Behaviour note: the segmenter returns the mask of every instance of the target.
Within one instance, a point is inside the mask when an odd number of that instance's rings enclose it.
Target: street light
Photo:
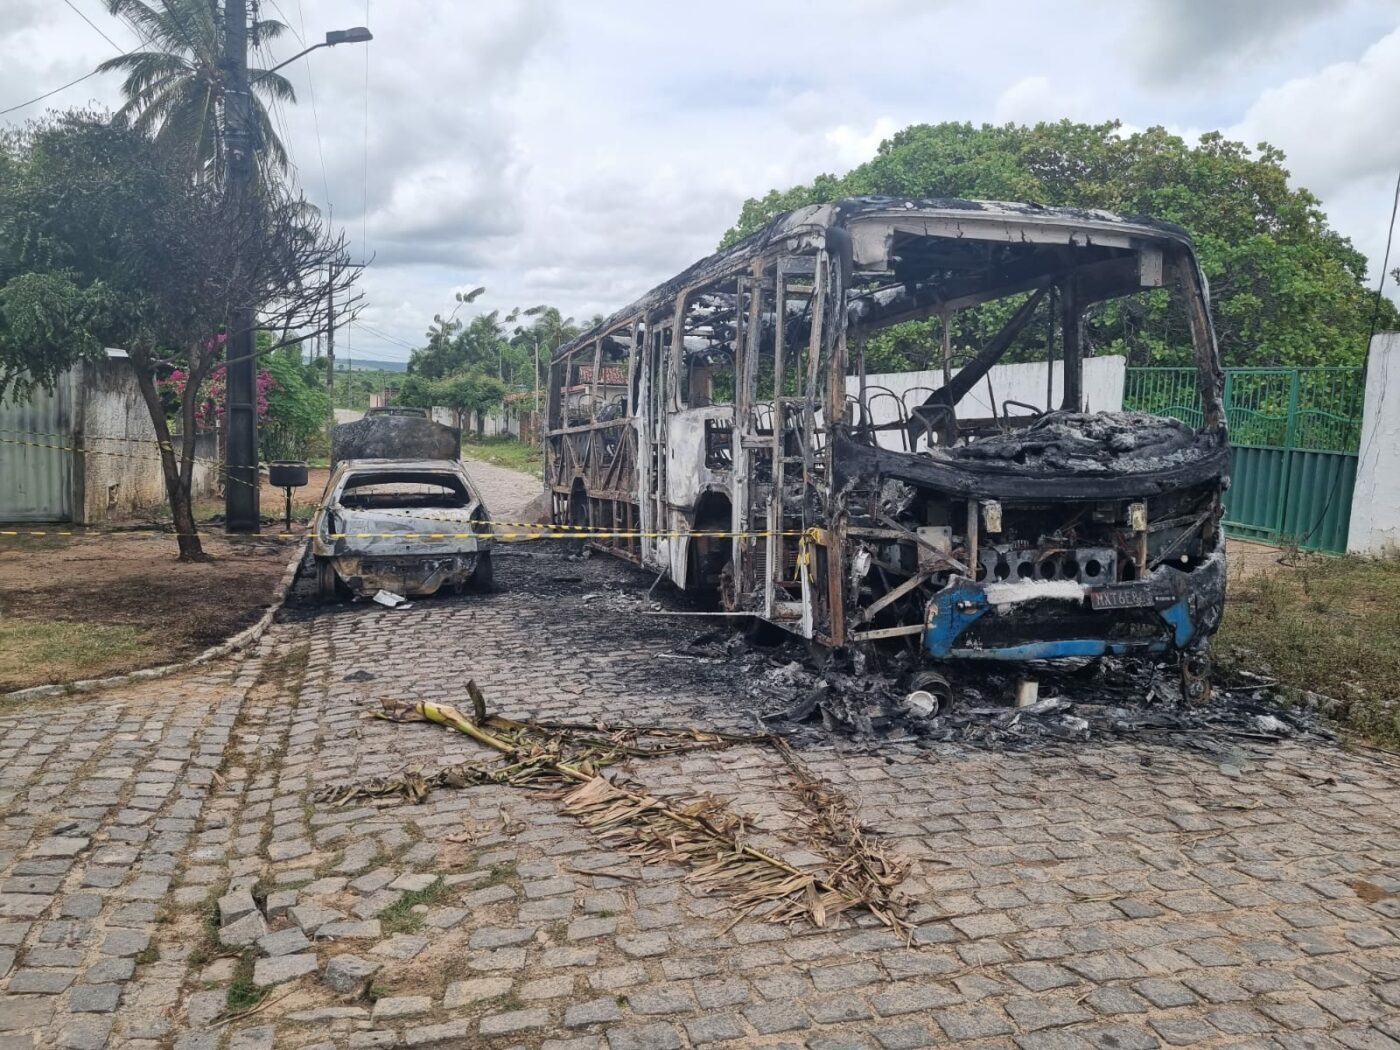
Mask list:
[[[373,40],[372,32],[367,27],[353,27],[348,29],[328,31],[323,42],[307,48],[275,66],[260,72],[257,76],[252,78],[253,82],[286,66],[309,53],[322,47],[329,47],[344,43],[364,43]]]

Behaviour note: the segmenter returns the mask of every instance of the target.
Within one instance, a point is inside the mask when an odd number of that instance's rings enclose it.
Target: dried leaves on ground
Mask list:
[[[461,788],[477,784],[553,785],[564,809],[614,847],[648,862],[672,861],[688,865],[690,881],[732,895],[742,917],[753,913],[774,921],[805,919],[820,927],[839,913],[863,908],[892,929],[909,931],[905,905],[895,889],[907,873],[907,863],[861,827],[846,797],[820,778],[779,738],[771,735],[724,734],[692,729],[522,721],[490,715],[475,683],[468,684],[474,710],[470,717],[450,704],[386,700],[377,716],[399,722],[430,721],[461,732],[502,754],[498,764],[462,762],[429,775],[416,772],[323,790],[321,800],[343,805],[362,798],[398,795],[418,803],[437,787]],[[622,761],[729,747],[751,743],[775,749],[792,778],[792,787],[806,815],[807,845],[826,859],[819,868],[801,868],[752,845],[749,822],[721,801],[708,796],[663,800],[620,775],[606,776],[601,771]]]

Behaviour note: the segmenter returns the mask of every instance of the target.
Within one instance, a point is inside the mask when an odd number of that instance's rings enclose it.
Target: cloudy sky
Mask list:
[[[453,291],[486,285],[486,308],[553,303],[578,318],[611,311],[714,248],[745,198],[859,164],[891,132],[912,122],[1120,119],[1133,128],[1161,124],[1191,137],[1214,128],[1252,144],[1264,139],[1284,149],[1295,180],[1320,195],[1334,224],[1379,266],[1400,151],[1400,0],[1077,0],[975,4],[940,0],[712,0],[705,4],[544,0],[261,0],[263,15],[281,18],[310,43],[330,29],[367,24],[374,42],[320,50],[286,69],[300,100],[278,115],[300,185],[373,261],[362,282],[370,306],[337,346],[357,356],[403,360],[435,312],[451,310]],[[138,40],[99,0],[0,0],[0,110],[67,82]],[[93,77],[0,120],[13,123],[51,106],[119,103],[116,76]],[[291,34],[269,47],[275,63],[302,48]]]

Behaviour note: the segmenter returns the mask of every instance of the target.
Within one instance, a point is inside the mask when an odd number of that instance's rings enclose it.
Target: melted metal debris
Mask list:
[[[821,666],[791,642],[777,650],[750,649],[743,636],[712,632],[697,639],[685,651],[701,651],[740,665],[753,708],[762,720],[800,746],[834,732],[871,744],[910,740],[924,746],[945,742],[992,750],[1026,749],[1118,739],[1157,743],[1204,752],[1223,764],[1240,766],[1242,748],[1291,740],[1331,741],[1336,738],[1316,714],[1285,708],[1268,682],[1216,687],[1209,704],[1183,704],[1176,664],[1108,658],[1084,662],[1065,661],[1025,666],[995,665],[947,670],[954,702],[948,711],[924,718],[908,707],[907,679],[921,667],[913,660],[892,660],[876,671],[859,662]],[[1025,708],[1013,706],[1018,679],[1037,679],[1040,699]]]
[[[1098,473],[1162,469],[1191,462],[1213,452],[1213,446],[1203,443],[1199,435],[1183,422],[1172,418],[1129,412],[1078,413],[1052,411],[1027,428],[979,439],[962,446],[934,451],[936,456],[947,460],[991,466],[1002,464],[1019,469],[1035,467],[1082,473]]]

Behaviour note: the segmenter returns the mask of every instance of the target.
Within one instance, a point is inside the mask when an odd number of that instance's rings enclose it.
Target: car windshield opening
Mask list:
[[[410,472],[377,472],[355,475],[347,479],[342,489],[339,500],[340,505],[348,509],[403,508],[437,508],[454,509],[467,507],[473,499],[460,478],[448,473]]]

